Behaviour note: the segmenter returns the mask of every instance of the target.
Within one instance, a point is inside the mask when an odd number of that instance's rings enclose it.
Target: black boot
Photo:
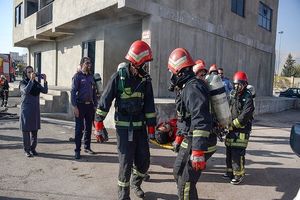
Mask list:
[[[131,200],[130,197],[130,191],[129,187],[122,187],[118,186],[118,200]]]
[[[132,190],[133,190],[135,195],[140,198],[144,198],[145,195],[143,189],[142,191],[141,187],[137,186],[131,186]]]
[[[228,180],[232,180],[234,177],[232,172],[227,172],[223,174],[222,177],[223,179]]]
[[[143,198],[145,196],[144,192],[141,188],[141,186],[143,179],[144,178],[146,174],[143,175],[143,174],[139,172],[136,168],[133,168],[130,182],[131,189],[133,190],[135,195],[140,198]]]
[[[244,178],[244,176],[234,176],[234,177],[231,181],[230,183],[234,185],[237,185],[241,183]]]
[[[149,181],[150,179],[150,175],[149,174],[145,174],[144,178],[143,176],[143,181]]]

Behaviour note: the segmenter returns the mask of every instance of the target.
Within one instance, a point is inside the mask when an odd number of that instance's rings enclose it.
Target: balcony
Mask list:
[[[51,3],[47,5],[38,11],[37,14],[36,28],[38,29],[51,23],[52,23],[53,15],[53,3]]]
[[[13,41],[15,46],[25,47],[39,43],[41,41],[47,41],[52,42],[57,39],[61,39],[65,37],[69,37],[75,34],[75,32],[84,29],[85,27],[96,26],[107,23],[110,18],[117,20],[117,18],[125,17],[129,14],[126,12],[119,12],[117,8],[118,0],[109,0],[111,1],[102,0],[100,1],[106,3],[99,3],[100,0],[89,0],[88,4],[84,1],[75,1],[78,3],[74,3],[74,0],[27,0],[27,3],[32,1],[33,5],[29,5],[23,16],[26,16],[21,24],[13,27]],[[39,5],[43,7],[39,11],[36,2],[44,2]],[[71,12],[63,12],[68,9]],[[17,2],[21,0],[13,0]]]

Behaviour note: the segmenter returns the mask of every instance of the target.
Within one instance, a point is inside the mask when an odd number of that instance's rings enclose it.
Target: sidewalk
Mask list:
[[[94,155],[89,155],[82,153],[82,160],[74,161],[74,144],[68,141],[74,135],[74,124],[60,121],[42,121],[42,128],[38,133],[39,143],[37,149],[39,156],[32,158],[26,158],[23,153],[22,146],[22,135],[18,129],[19,125],[17,120],[0,120],[0,154],[1,158],[0,173],[0,199],[16,199],[20,200],[35,199],[65,199],[80,200],[85,199],[112,200],[117,199],[117,181],[118,163],[115,134],[113,130],[109,130],[110,141],[105,144],[92,143],[92,149],[98,153]],[[279,113],[256,116],[252,133],[246,157],[246,177],[241,185],[234,186],[221,178],[225,165],[225,149],[223,143],[218,143],[217,153],[209,160],[207,169],[201,177],[197,186],[200,199],[204,200],[227,200],[240,199],[249,200],[294,199],[300,186],[300,159],[291,150],[289,146],[289,135],[292,124],[300,120],[300,110],[289,110]],[[151,164],[149,172],[151,176],[150,182],[145,182],[142,186],[146,193],[146,200],[164,199],[169,200],[176,200],[176,186],[172,173],[172,166],[176,155],[171,151],[151,146]],[[17,112],[17,108],[9,108],[8,112]],[[132,199],[137,200],[132,192],[131,194]]]

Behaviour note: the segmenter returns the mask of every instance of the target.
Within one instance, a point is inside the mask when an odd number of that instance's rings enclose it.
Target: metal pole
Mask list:
[[[283,33],[283,31],[279,31],[278,34],[280,34],[279,49],[278,57],[277,72],[276,73],[279,77],[279,73],[280,61],[281,58],[280,57],[281,41],[281,37]]]

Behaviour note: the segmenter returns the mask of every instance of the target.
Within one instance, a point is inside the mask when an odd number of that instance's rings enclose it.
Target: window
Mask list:
[[[245,0],[231,0],[231,11],[242,17],[244,17],[244,12]]]
[[[19,4],[15,9],[15,26],[16,26],[22,23],[23,13],[23,3]]]
[[[40,0],[40,9],[41,9],[46,6],[52,3],[54,0]]]
[[[92,73],[94,73],[95,65],[94,67],[95,63],[95,40],[91,40],[93,41],[87,41],[82,43],[82,57],[89,57],[91,60],[92,65],[91,68]]]
[[[30,0],[32,1],[27,0],[26,2],[25,0],[25,17],[27,17],[37,12],[38,10],[38,1],[36,0],[34,1]]]
[[[258,21],[258,25],[269,31],[271,31],[272,21],[272,9],[270,8],[266,5],[261,2],[259,4]]]

